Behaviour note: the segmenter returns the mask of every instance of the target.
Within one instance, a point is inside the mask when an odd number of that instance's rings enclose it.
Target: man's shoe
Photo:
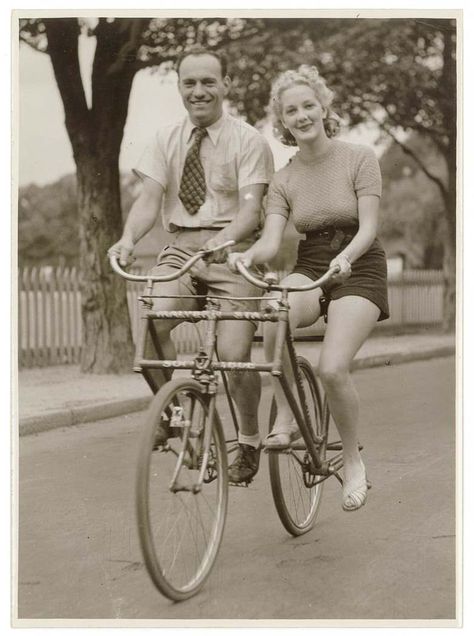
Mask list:
[[[166,416],[162,416],[160,422],[156,428],[155,433],[154,450],[161,446],[165,446],[169,438],[176,436],[176,429],[172,427],[170,421]]]
[[[237,455],[235,459],[228,469],[228,477],[230,482],[235,483],[250,483],[258,471],[261,449],[245,444],[239,444]]]
[[[157,427],[155,433],[154,445],[153,448],[156,449],[161,446],[165,445],[168,439],[169,435],[169,423],[161,421]]]

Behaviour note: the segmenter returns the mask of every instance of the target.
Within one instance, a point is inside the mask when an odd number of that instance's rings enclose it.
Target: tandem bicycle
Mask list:
[[[267,296],[252,299],[263,303],[271,298],[278,301],[276,309],[264,305],[260,311],[221,311],[219,302],[223,297],[206,295],[204,309],[193,311],[154,311],[153,283],[176,279],[192,268],[199,259],[233,244],[229,241],[216,248],[198,251],[179,270],[164,276],[131,274],[121,269],[116,256],[109,257],[114,271],[127,280],[146,283],[145,293],[138,298],[142,306],[142,321],[133,368],[144,376],[154,394],[147,413],[140,444],[136,483],[136,510],[140,543],[147,571],[158,590],[174,602],[188,599],[202,588],[216,559],[224,530],[228,498],[227,455],[237,449],[238,426],[236,413],[225,372],[270,373],[279,380],[301,434],[287,449],[268,449],[271,490],[278,515],[285,529],[295,537],[314,528],[320,506],[324,481],[333,476],[343,485],[339,472],[343,465],[341,441],[329,441],[330,413],[319,382],[309,361],[297,354],[289,325],[288,293],[321,287],[338,271],[337,267],[328,270],[318,281],[299,287],[282,285],[274,274],[257,276],[238,263],[239,274],[266,292]],[[278,323],[273,361],[264,363],[221,361],[216,348],[218,323],[223,320],[240,320]],[[198,351],[192,359],[164,360],[153,322],[167,319],[204,323],[203,333]],[[225,440],[218,401],[223,393],[233,422],[235,436]],[[294,383],[282,373],[282,357],[285,346],[289,354]],[[157,427],[165,424],[169,436],[165,443],[156,442]],[[164,383],[159,387],[151,372],[154,368],[162,371]],[[269,431],[276,419],[276,405],[273,399],[269,416]],[[147,341],[152,345],[154,358],[145,357]],[[175,370],[187,372],[184,376],[171,378]],[[223,392],[218,387],[222,381]]]

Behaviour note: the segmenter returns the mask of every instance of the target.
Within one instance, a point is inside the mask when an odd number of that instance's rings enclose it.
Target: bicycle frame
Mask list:
[[[159,369],[170,375],[172,369],[186,369],[191,371],[193,378],[205,386],[207,393],[210,397],[209,408],[213,411],[218,382],[215,371],[252,372],[267,372],[278,378],[300,430],[312,463],[311,469],[313,474],[330,476],[333,472],[329,461],[321,461],[319,449],[327,444],[327,437],[314,439],[311,435],[310,416],[300,374],[296,362],[296,354],[289,326],[288,311],[288,292],[283,290],[278,311],[235,312],[219,310],[217,301],[211,300],[207,308],[201,311],[148,311],[145,316],[148,327],[153,329],[153,320],[185,320],[191,322],[205,321],[206,325],[203,345],[196,356],[190,360],[147,359],[144,354],[145,348],[146,328],[139,341],[134,362],[134,371],[144,374],[151,369]],[[267,363],[239,362],[224,362],[214,360],[218,322],[224,320],[248,320],[260,322],[277,322],[278,326],[273,361]],[[292,391],[289,380],[284,376],[282,368],[283,349],[286,345],[297,389],[298,400]],[[148,295],[139,297],[140,301],[149,305],[153,296]],[[152,336],[153,343],[158,345],[157,352],[159,356],[159,342]],[[198,484],[202,484],[203,471]],[[205,450],[209,450],[205,444]]]
[[[289,312],[288,295],[290,291],[312,289],[322,284],[333,275],[336,270],[331,270],[320,280],[300,288],[293,288],[265,282],[252,276],[241,263],[237,264],[239,271],[250,282],[268,291],[277,290],[281,292],[281,297],[278,301],[279,306],[277,311],[237,312],[220,310],[215,297],[208,296],[208,303],[204,310],[187,310],[153,311],[153,282],[178,278],[205,254],[201,252],[192,257],[179,272],[163,277],[129,275],[118,267],[116,259],[111,259],[112,266],[122,277],[135,281],[139,280],[147,283],[146,294],[138,298],[148,309],[145,314],[146,328],[142,329],[137,345],[133,370],[142,373],[154,393],[158,388],[150,373],[151,368],[163,371],[166,380],[170,379],[173,369],[186,369],[192,371],[192,376],[206,388],[206,393],[210,396],[209,407],[213,410],[218,385],[215,371],[251,372],[267,372],[278,378],[302,435],[305,446],[301,445],[301,449],[306,448],[310,458],[312,474],[328,477],[336,472],[340,466],[339,456],[329,461],[321,461],[320,449],[340,450],[337,444],[327,445],[327,430],[324,437],[316,439],[312,438],[309,412],[300,374],[296,361],[296,354],[289,325]],[[265,363],[214,361],[217,332],[217,323],[222,320],[239,320],[278,323],[273,361]],[[195,322],[206,321],[206,326],[203,345],[193,360],[167,360],[162,358],[160,344],[152,322],[158,320],[177,320]],[[285,345],[288,352],[296,385],[298,400],[293,393],[289,380],[283,374],[283,352]],[[145,348],[148,331],[158,357],[154,359],[145,359]],[[212,427],[204,436],[208,443],[204,445],[204,451],[208,454]],[[201,487],[205,471],[204,461],[196,487]],[[297,441],[293,449],[299,447]]]

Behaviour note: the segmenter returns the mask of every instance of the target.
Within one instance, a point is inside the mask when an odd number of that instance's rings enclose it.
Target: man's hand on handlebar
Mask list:
[[[204,256],[203,259],[207,264],[216,263],[225,263],[227,259],[228,251],[229,253],[230,246],[218,250],[210,253]],[[222,237],[216,236],[217,237],[209,239],[203,246],[202,249],[203,251],[210,250],[214,250],[219,247],[224,243],[226,239]]]
[[[134,248],[134,244],[132,240],[125,237],[122,237],[119,241],[109,248],[107,254],[109,258],[114,255],[119,260],[119,264],[123,267],[127,266],[131,261],[131,255]]]

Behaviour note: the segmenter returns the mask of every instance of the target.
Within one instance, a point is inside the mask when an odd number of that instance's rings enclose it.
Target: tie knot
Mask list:
[[[200,143],[205,136],[207,135],[207,129],[205,128],[195,127],[193,130],[193,136],[196,143]]]

